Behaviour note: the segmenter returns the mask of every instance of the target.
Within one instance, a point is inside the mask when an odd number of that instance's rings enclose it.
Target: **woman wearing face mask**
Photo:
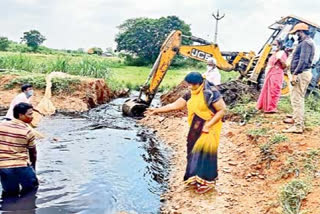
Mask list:
[[[11,101],[10,106],[5,117],[6,120],[12,120],[14,118],[13,114],[13,110],[14,106],[20,103],[30,103],[30,99],[33,94],[33,89],[31,84],[23,84],[21,88],[22,93],[19,94]]]
[[[259,110],[261,110],[266,113],[273,113],[277,112],[277,105],[280,98],[282,85],[283,81],[284,70],[286,67],[287,54],[284,50],[284,46],[281,40],[276,40],[273,44],[274,49],[274,53],[270,57],[266,69],[266,76],[263,87],[260,94],[256,107]]]
[[[207,80],[215,85],[220,85],[221,83],[221,74],[219,72],[218,68],[216,66],[216,60],[213,58],[209,58],[207,61],[207,70],[203,75]]]
[[[225,112],[226,106],[219,91],[215,88],[213,84],[205,80],[199,72],[190,72],[185,78],[190,91],[182,97],[175,101],[175,102],[159,108],[151,108],[147,109],[146,115],[149,115],[183,109],[186,105],[188,110],[188,122],[190,127],[187,139],[187,165],[184,180],[187,185],[196,188],[196,193],[204,193],[214,188],[215,182],[218,176],[217,167],[217,153],[222,125],[222,118]]]

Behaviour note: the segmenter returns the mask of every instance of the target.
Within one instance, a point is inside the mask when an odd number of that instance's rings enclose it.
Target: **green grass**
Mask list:
[[[135,90],[139,89],[139,87],[145,83],[151,70],[151,67],[147,67],[145,66],[141,67],[131,66],[122,66],[124,67],[115,68],[111,69],[111,76],[110,80],[116,81],[120,86],[120,87],[124,87]],[[186,74],[187,74],[192,70],[188,69],[169,69],[166,74],[160,86],[160,91],[163,90],[172,88],[179,84],[181,82],[182,82]]]
[[[295,177],[303,176],[304,177],[314,177],[316,172],[318,171],[320,166],[319,165],[320,149],[311,149],[313,150],[303,151],[298,151],[294,153],[288,157],[285,163],[281,168],[279,176],[279,178],[286,178],[292,175],[295,175]]]
[[[290,101],[290,97],[288,96],[286,97],[281,97],[281,98],[278,104],[278,110],[279,110],[286,113],[292,113],[292,109]]]
[[[320,126],[320,122],[319,117],[320,119],[320,100],[311,95],[306,99],[305,100],[305,126],[307,127],[311,127]],[[284,97],[282,98],[281,98],[278,105],[278,109],[283,112],[292,114],[292,109],[290,101],[290,97]]]
[[[111,69],[111,75],[110,80],[117,82],[120,87],[125,87],[131,89],[137,90],[140,86],[144,84],[148,77],[151,70],[151,67],[144,66],[140,67],[134,66],[122,66],[120,67]],[[159,88],[159,91],[165,91],[170,89],[176,86],[183,81],[184,77],[190,72],[194,71],[198,71],[203,74],[205,71],[204,69],[186,68],[178,68],[180,69],[173,68],[169,68]],[[221,74],[222,78],[222,82],[230,80],[235,78],[238,74],[235,72],[223,72],[222,70]]]
[[[307,181],[296,179],[298,180],[293,180],[288,183],[282,187],[282,188],[279,195],[280,203],[283,209],[284,214],[299,214],[302,212],[300,211],[301,207],[302,201],[306,198],[309,193],[311,189],[311,184]]]
[[[251,103],[244,104],[240,102],[228,109],[228,111],[232,114],[237,115],[240,117],[241,121],[239,121],[243,124],[245,124],[247,123],[252,119],[256,117],[258,112],[255,107],[255,103],[253,102],[249,102]]]
[[[28,83],[32,84],[34,88],[39,89],[45,89],[46,87],[45,75],[43,74],[29,74],[29,75],[18,77],[14,79],[11,80],[8,84],[4,85],[5,90],[6,89],[11,89],[17,86],[21,86],[23,84]],[[80,84],[80,79],[74,78],[53,78],[52,81],[52,92],[55,94],[62,93],[66,93],[70,94],[70,93],[74,92],[75,88],[76,85]]]
[[[74,56],[55,55],[33,54],[20,54],[16,53],[0,52],[0,68],[9,70],[18,71],[26,71],[34,73],[50,73],[54,71],[58,71],[68,73],[68,74],[86,76],[98,78],[108,78],[111,68],[117,68],[122,66],[121,60],[112,58],[107,58],[95,56]]]
[[[275,144],[288,141],[289,140],[288,137],[282,134],[276,134],[270,139],[270,143],[273,144]]]
[[[0,52],[0,68],[3,69],[13,70],[17,73],[24,71],[35,73],[44,73],[46,74],[55,71],[59,71],[74,75],[85,76],[99,78],[103,78],[107,80],[109,86],[114,90],[118,89],[127,88],[134,90],[139,90],[140,86],[144,84],[148,77],[151,70],[151,66],[143,66],[139,67],[135,66],[126,66],[120,58],[113,57],[109,58],[85,55],[76,56],[61,54],[54,54],[50,55],[35,53],[26,53]],[[192,71],[197,71],[204,73],[206,69],[196,68],[177,68],[171,67],[167,72],[159,88],[159,91],[167,91],[180,83],[184,79],[185,75]],[[237,72],[222,72],[221,71],[222,82],[228,81],[237,77],[238,76]]]
[[[283,209],[283,213],[288,214],[300,214],[306,212],[300,211],[301,207],[301,203],[307,196],[310,192],[312,188],[312,181],[319,170],[320,166],[319,163],[320,149],[310,149],[306,151],[297,151],[289,156],[288,156],[284,166],[281,167],[279,179],[283,178],[287,178],[291,175],[297,177],[286,184],[280,189],[279,198],[280,203]]]
[[[266,136],[269,130],[268,128],[259,128],[261,129],[256,129],[248,130],[247,133],[248,135],[261,137],[262,136]]]
[[[266,163],[266,167],[267,169],[270,168],[271,162],[277,159],[277,156],[275,152],[274,145],[279,143],[288,141],[289,139],[284,135],[277,133],[276,132],[273,136],[269,137],[268,141],[266,143],[262,144],[259,145],[261,158],[261,161]],[[255,134],[259,136],[267,136],[269,129],[261,128],[263,129],[257,130],[252,134]]]

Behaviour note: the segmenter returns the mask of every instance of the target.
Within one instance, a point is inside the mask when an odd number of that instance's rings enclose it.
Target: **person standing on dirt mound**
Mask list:
[[[218,176],[217,166],[217,153],[222,125],[222,118],[225,114],[226,106],[224,101],[219,91],[215,88],[213,84],[205,80],[199,72],[191,72],[184,78],[187,83],[190,91],[173,103],[157,108],[148,108],[145,115],[168,112],[175,110],[180,110],[187,106],[188,112],[188,122],[190,127],[187,139],[187,165],[184,180],[187,186],[195,187],[198,193],[204,193],[214,188],[215,182]]]
[[[33,94],[33,89],[31,84],[24,84],[23,86],[22,84],[21,91],[23,91],[19,94],[11,101],[10,106],[8,110],[6,115],[5,116],[5,120],[10,120],[14,119],[13,110],[14,106],[22,102],[26,103],[30,103],[30,99]]]
[[[289,32],[292,34],[296,33],[300,41],[293,54],[290,68],[292,75],[292,79],[291,83],[293,87],[291,93],[291,103],[293,110],[293,118],[288,118],[283,122],[289,123],[293,123],[293,126],[283,131],[283,132],[288,133],[303,133],[304,125],[304,99],[306,94],[307,88],[312,78],[312,74],[311,69],[314,56],[315,52],[315,48],[313,40],[309,36],[309,26],[304,23],[299,23],[294,26],[292,31]]]
[[[220,85],[221,83],[221,74],[220,74],[218,69],[216,65],[216,61],[215,59],[211,57],[212,58],[208,58],[207,63],[207,70],[203,75],[206,79],[207,80],[215,85]]]
[[[260,94],[256,107],[259,110],[261,110],[266,113],[273,113],[277,112],[277,107],[279,99],[280,99],[282,83],[283,83],[284,70],[286,67],[287,54],[284,50],[285,48],[282,41],[276,40],[273,44],[275,51],[269,59],[266,70],[266,76],[263,87]]]

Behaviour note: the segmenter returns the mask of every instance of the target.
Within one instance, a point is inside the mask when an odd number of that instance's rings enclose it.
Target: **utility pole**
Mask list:
[[[218,23],[221,19],[225,17],[225,14],[224,14],[221,16],[220,17],[219,10],[217,10],[217,14],[215,14],[213,13],[212,15],[215,19],[216,20],[215,31],[214,44],[217,44],[218,27]]]

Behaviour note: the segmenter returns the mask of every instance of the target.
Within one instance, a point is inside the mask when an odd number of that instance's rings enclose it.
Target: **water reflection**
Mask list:
[[[20,203],[28,207],[29,213],[45,214],[58,213],[116,213],[121,210],[130,213],[158,213],[160,205],[160,196],[166,187],[166,179],[168,171],[167,149],[155,139],[153,133],[142,128],[131,118],[123,118],[120,109],[123,100],[119,99],[111,103],[92,110],[82,115],[65,115],[59,114],[49,119],[45,119],[40,126],[39,130],[46,134],[46,138],[38,142],[38,154],[37,173],[40,183],[39,189],[36,196],[3,203],[2,209],[19,209]]]
[[[32,214],[37,212],[35,212],[36,204],[36,191],[34,191],[19,197],[3,197],[0,204],[1,204],[1,210],[4,211],[16,211],[18,210],[23,212],[26,213],[26,212]],[[7,212],[2,212],[5,213]]]

